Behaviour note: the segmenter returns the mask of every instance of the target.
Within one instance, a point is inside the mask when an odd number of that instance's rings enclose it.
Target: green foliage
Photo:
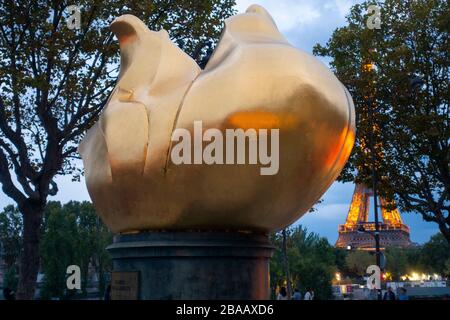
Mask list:
[[[421,274],[423,273],[428,274],[436,273],[445,277],[449,275],[450,257],[450,246],[441,233],[438,233],[422,246],[410,248],[399,248],[389,247],[385,249],[384,254],[386,258],[386,266],[384,271],[390,273],[393,281],[400,281],[402,276],[415,272]],[[362,278],[366,273],[366,268],[370,265],[375,264],[375,256],[367,251],[356,250],[348,252],[345,259],[345,265],[338,267],[339,271],[352,278]]]
[[[369,1],[353,6],[347,18],[347,26],[336,29],[325,46],[315,45],[314,54],[331,57],[330,64],[338,77],[351,92],[357,113],[357,141],[349,162],[340,177],[340,180],[370,183],[371,164],[367,144],[372,127],[368,116],[369,108],[375,108],[375,153],[380,193],[387,198],[396,197],[402,210],[408,212],[419,212],[425,220],[437,223],[445,237],[450,243],[450,180],[449,159],[450,155],[449,96],[449,65],[448,42],[450,2],[443,0],[417,1],[388,0],[384,1]],[[367,8],[371,3],[381,7],[381,29],[367,29]],[[370,62],[375,66],[371,72],[365,71],[363,66]]]
[[[367,267],[376,263],[375,255],[367,251],[359,250],[346,250],[330,246],[326,239],[308,231],[300,226],[299,227],[287,229],[287,252],[291,279],[293,287],[297,287],[304,294],[307,287],[313,288],[318,299],[328,299],[332,297],[330,290],[332,281],[336,272],[341,273],[342,279],[341,283],[363,283],[363,278],[366,274]],[[449,276],[450,266],[450,246],[440,232],[422,246],[410,248],[386,248],[384,252],[386,259],[386,266],[384,271],[390,273],[390,280],[401,281],[400,277],[413,272],[429,274],[436,273],[445,276]],[[281,232],[271,236],[271,240],[276,249],[270,263],[271,286],[273,290],[277,287],[286,286],[287,282],[283,262],[282,237]]]
[[[104,274],[110,267],[110,258],[105,248],[112,242],[112,236],[106,228],[100,221],[91,203],[87,202],[76,202],[72,201],[62,206],[59,202],[51,202],[47,207],[45,221],[45,232],[41,243],[42,269],[44,276],[44,282],[42,292],[42,298],[66,298],[75,293],[66,291],[66,270],[69,265],[77,265],[81,267],[82,285],[82,291],[86,295],[86,289],[89,285],[88,272],[91,267],[98,275],[100,280],[99,285],[100,295],[105,288]]]
[[[448,276],[450,275],[450,259],[447,259],[445,263],[445,271],[444,269],[443,273]]]
[[[22,239],[22,230],[23,224],[21,215],[16,207],[10,205],[6,207],[0,213],[0,252],[5,263],[8,269],[16,269],[12,267],[14,267],[16,263],[21,251]]]
[[[80,266],[82,274],[82,292],[86,295],[86,288],[91,285],[88,276],[88,271],[93,272],[99,277],[99,290],[101,297],[105,289],[105,273],[111,269],[111,258],[105,248],[112,242],[112,235],[99,219],[92,204],[88,202],[80,202],[72,201],[62,206],[59,202],[49,202],[45,214],[42,242],[41,246],[42,270],[45,275],[42,294],[43,298],[64,298],[73,293],[66,292],[66,270],[68,265],[75,264]],[[0,214],[0,243],[4,260],[6,265],[6,271],[4,277],[4,285],[16,290],[18,278],[18,263],[21,250],[23,222],[18,209],[9,204]]]
[[[401,280],[400,277],[408,273],[411,269],[411,268],[415,269],[413,266],[414,261],[410,261],[411,254],[409,254],[410,249],[392,248],[386,248],[384,253],[386,258],[386,271],[390,273],[392,277],[392,280],[397,281]]]
[[[65,296],[65,290],[66,268],[70,265],[79,263],[76,250],[76,231],[77,233],[76,217],[73,213],[65,214],[61,207],[60,203],[49,203],[46,210],[45,233],[42,239],[41,247],[42,265],[42,270],[44,274],[44,281],[41,295],[43,299],[47,299],[55,297],[62,298]]]
[[[314,233],[308,233],[306,228],[300,226],[286,230],[287,234],[287,252],[289,263],[289,269],[293,286],[298,288],[304,294],[309,286],[314,290],[316,299],[328,299],[332,296],[331,291],[331,280],[336,270],[334,250],[325,238],[320,237]],[[270,264],[271,282],[272,289],[278,286],[286,286],[284,269],[283,264],[282,241],[282,236],[280,232],[272,236],[272,242],[276,248]]]
[[[346,267],[350,275],[356,277],[362,277],[366,274],[367,266],[375,264],[375,257],[367,251],[359,250],[349,252],[346,258]]]
[[[105,249],[108,245],[112,243],[112,235],[105,227],[96,213],[93,205],[89,202],[77,202],[71,201],[64,206],[64,211],[76,213],[77,219],[77,255],[79,259],[82,273],[82,287],[84,294],[88,284],[88,273],[90,264],[97,273],[99,277],[99,290],[101,295],[105,289],[105,280],[104,276],[105,270],[109,268],[111,264],[111,258],[109,254]]]
[[[335,262],[337,269],[340,271],[346,270],[347,265],[346,261],[348,254],[348,250],[340,248],[335,248],[334,250]]]
[[[450,245],[443,236],[442,234],[436,234],[426,243],[423,246],[421,250],[420,260],[420,264],[429,271],[445,276],[449,276],[450,274],[448,268],[450,264]]]
[[[420,261],[421,259],[422,251],[422,247],[414,247],[404,251],[406,252],[407,259],[408,273],[412,270],[416,270],[422,272],[426,271]]]
[[[3,288],[9,288],[13,291],[15,291],[17,290],[18,278],[18,271],[16,266],[14,265],[6,269],[3,280]]]

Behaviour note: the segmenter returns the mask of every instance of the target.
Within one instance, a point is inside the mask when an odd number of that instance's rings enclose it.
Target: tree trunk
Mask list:
[[[21,210],[23,217],[23,250],[20,257],[19,278],[18,286],[16,296],[17,299],[24,300],[30,300],[34,299],[36,284],[40,263],[39,244],[40,246],[41,227],[44,208],[43,205],[28,204]]]
[[[287,293],[287,299],[290,300],[291,298],[292,292],[292,288],[290,276],[289,264],[287,252],[287,242],[286,229],[283,229],[282,234],[283,238],[283,242],[282,245],[284,266],[286,279]]]

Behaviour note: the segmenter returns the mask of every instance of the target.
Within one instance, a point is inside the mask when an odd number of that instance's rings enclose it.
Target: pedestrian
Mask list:
[[[292,299],[293,300],[301,300],[301,295],[298,288],[295,288],[294,293]]]
[[[287,300],[287,291],[285,287],[281,287],[277,297],[277,300]]]
[[[383,297],[383,300],[396,300],[396,298],[395,294],[392,289],[392,287],[388,287],[386,292],[385,293]]]
[[[378,300],[378,290],[374,288],[373,288],[371,289],[370,290],[368,296],[368,300]]]
[[[400,292],[398,296],[398,300],[409,300],[409,296],[407,295],[407,291],[403,286],[401,289],[400,287]]]
[[[304,300],[313,300],[314,298],[314,291],[309,287],[306,288],[307,292],[305,293]]]
[[[105,301],[110,300],[111,300],[111,286],[109,283],[105,291],[104,295],[104,299]]]

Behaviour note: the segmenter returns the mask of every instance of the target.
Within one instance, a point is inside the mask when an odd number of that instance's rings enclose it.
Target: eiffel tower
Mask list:
[[[350,207],[345,224],[338,226],[339,236],[335,246],[337,247],[367,250],[375,250],[375,242],[374,238],[370,233],[375,232],[375,223],[367,221],[369,217],[370,197],[374,195],[371,189],[362,184],[356,184]],[[393,203],[388,204],[383,198],[378,197],[381,206],[382,218],[383,222],[379,222],[380,242],[380,247],[409,247],[412,245],[409,234],[409,227],[404,224],[397,209]],[[394,209],[390,209],[386,208],[387,204],[389,208],[395,207]]]

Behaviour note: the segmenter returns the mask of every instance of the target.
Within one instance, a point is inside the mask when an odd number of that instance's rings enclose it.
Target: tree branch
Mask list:
[[[2,189],[4,193],[10,197],[20,206],[25,202],[26,198],[14,184],[12,181],[11,176],[9,170],[8,161],[2,149],[0,149],[0,181],[2,184]]]
[[[22,164],[21,169],[22,167],[23,174],[32,180],[36,178],[37,173],[35,171],[32,167],[28,155],[28,149],[21,135],[16,132],[8,125],[7,121],[6,108],[3,100],[0,95],[0,129],[4,134],[17,148],[20,162]]]

